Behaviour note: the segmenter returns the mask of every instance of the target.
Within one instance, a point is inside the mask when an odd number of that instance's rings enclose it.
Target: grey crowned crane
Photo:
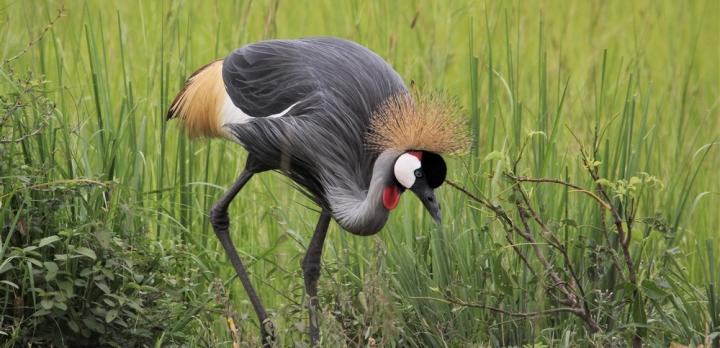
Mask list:
[[[322,210],[302,264],[306,291],[309,298],[309,334],[313,345],[319,340],[317,287],[322,250],[330,220],[334,219],[343,229],[357,235],[366,236],[376,234],[385,224],[391,211],[396,207],[403,192],[408,189],[416,195],[436,222],[441,222],[440,205],[433,191],[446,179],[446,164],[439,154],[461,150],[467,142],[460,121],[453,117],[453,109],[433,98],[413,98],[400,77],[383,59],[368,49],[350,41],[333,38],[310,38],[298,40],[272,40],[250,44],[236,50],[224,59],[213,62],[196,71],[188,80],[171,105],[167,117],[180,119],[189,137],[221,137],[240,144],[248,151],[246,164],[238,179],[214,205],[209,213],[210,222],[237,273],[259,318],[263,346],[274,340],[273,327],[229,236],[228,206],[253,175],[270,170],[278,171],[290,178],[300,190],[317,203]]]

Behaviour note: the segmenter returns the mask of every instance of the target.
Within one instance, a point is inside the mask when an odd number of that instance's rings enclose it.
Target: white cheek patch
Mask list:
[[[421,163],[419,159],[411,154],[405,153],[398,158],[395,163],[394,168],[394,174],[399,183],[406,188],[411,188],[416,180],[415,174],[414,172],[421,167]]]

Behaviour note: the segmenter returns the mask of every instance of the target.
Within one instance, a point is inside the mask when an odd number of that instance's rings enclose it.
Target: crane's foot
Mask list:
[[[319,311],[319,301],[317,295],[317,282],[320,272],[320,263],[313,263],[303,262],[303,271],[308,302],[309,318],[309,324],[308,331],[310,338],[311,346],[317,346],[320,334],[318,313]]]
[[[309,331],[311,346],[318,346],[319,342],[320,335],[318,315],[317,314],[319,306],[318,302],[317,297],[313,297],[315,298],[310,298],[309,311],[309,319],[310,323],[309,327]]]
[[[274,326],[271,320],[267,318],[262,321],[261,326],[261,330],[262,344],[264,348],[272,347],[276,340],[274,329]]]

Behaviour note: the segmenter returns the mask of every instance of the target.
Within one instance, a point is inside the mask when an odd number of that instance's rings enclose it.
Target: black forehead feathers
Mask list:
[[[444,159],[439,155],[431,152],[423,151],[423,153],[421,161],[421,165],[425,174],[428,183],[430,187],[434,189],[442,185],[445,180],[447,172],[447,168]]]

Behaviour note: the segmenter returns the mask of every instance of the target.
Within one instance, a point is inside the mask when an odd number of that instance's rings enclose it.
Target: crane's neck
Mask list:
[[[328,193],[329,201],[333,211],[333,215],[337,223],[346,230],[357,235],[371,235],[376,233],[386,224],[390,211],[383,205],[383,191],[386,186],[393,183],[393,165],[400,153],[394,150],[386,150],[378,156],[375,162],[369,187],[365,190],[356,187],[340,188],[329,188]]]

